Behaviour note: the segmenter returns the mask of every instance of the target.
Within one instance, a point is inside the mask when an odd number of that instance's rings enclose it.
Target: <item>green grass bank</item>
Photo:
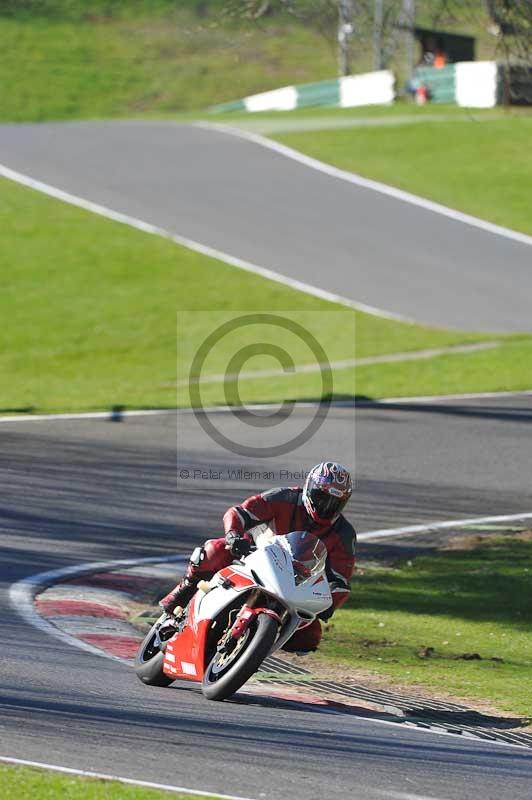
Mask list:
[[[462,109],[451,119],[423,124],[403,124],[392,127],[382,125],[273,134],[278,140],[320,160],[406,190],[501,225],[532,235],[531,195],[532,177],[532,113],[509,112],[500,119],[480,114],[471,117]],[[426,114],[434,113],[434,109],[427,109]]]
[[[288,20],[272,20],[260,25],[242,25],[221,20],[215,11],[207,17],[198,16],[187,2],[116,3],[113,13],[106,12],[103,3],[79,2],[69,4],[50,3],[48,14],[19,11],[9,16],[0,14],[0,40],[2,47],[0,66],[0,121],[38,121],[56,119],[131,117],[204,109],[213,104],[284,85],[334,77],[336,70],[334,49],[317,32]],[[61,4],[65,12],[53,13]]]
[[[336,306],[200,255],[168,241],[101,218],[5,180],[1,181],[0,220],[6,269],[1,273],[0,314],[5,322],[0,333],[0,411],[4,413],[106,409],[116,404],[131,408],[176,406],[176,381],[186,376],[197,347],[205,337],[205,326],[222,314],[261,311],[304,315],[299,318],[319,335],[330,359],[345,359],[482,340],[483,336],[436,330],[387,320]],[[240,382],[244,401],[313,398],[322,391],[319,376],[305,375]],[[372,394],[378,395],[380,366],[361,369],[364,381],[357,380],[356,392],[365,394],[372,379]],[[348,369],[335,373],[334,395],[354,395],[353,371]],[[210,375],[225,370],[230,343],[205,366]],[[221,382],[206,385],[206,401],[226,403]],[[245,369],[267,369],[278,364],[267,356],[256,356]],[[319,321],[330,322],[330,314],[342,314],[341,336]],[[479,374],[479,389],[499,385],[493,373]],[[308,352],[297,345],[293,353],[297,363],[315,363]],[[510,378],[524,387],[532,384],[532,378],[518,368]],[[504,347],[529,347],[529,339],[509,337]],[[421,384],[414,379],[407,393],[417,393]],[[187,393],[182,389],[178,402],[188,404]],[[280,329],[274,342],[282,342],[284,333]],[[457,363],[474,355],[452,357]],[[438,388],[446,386],[443,373]],[[241,344],[249,342],[243,331]],[[176,325],[183,316],[187,324]]]
[[[327,35],[286,13],[274,14],[258,21],[232,19],[220,13],[224,0],[104,0],[1,0],[0,5],[0,40],[3,49],[0,64],[0,121],[20,121],[156,115],[203,109],[208,106],[281,86],[333,78],[338,74],[334,21]],[[479,0],[477,13],[440,15],[439,26],[478,36],[478,58],[492,58],[497,40],[486,32],[486,19]],[[371,32],[357,40],[353,48],[353,72],[372,70]],[[428,5],[421,0],[417,4],[418,25],[429,24]],[[404,55],[401,47],[396,54],[397,68],[402,69]]]
[[[196,350],[217,321],[237,312],[273,311],[297,319],[319,338],[329,360],[341,360],[482,341],[485,336],[432,329],[381,318],[337,306],[210,259],[168,241],[101,218],[5,180],[1,181],[0,219],[6,268],[1,275],[0,314],[5,322],[0,333],[0,413],[21,413],[95,410],[120,405],[130,408],[169,407],[190,403],[187,388],[176,384],[187,377]],[[429,360],[339,369],[334,372],[333,397],[375,397],[468,391],[523,389],[532,388],[532,335],[499,337],[500,346],[492,350],[461,355],[449,355]],[[298,374],[281,377],[242,379],[239,385],[244,402],[321,398],[322,385],[319,374]],[[250,343],[246,330],[214,352],[205,366],[207,376],[222,373],[235,347]],[[201,394],[206,403],[226,403],[223,381],[206,384]],[[246,370],[270,369],[279,365],[270,355],[255,356],[245,366]],[[295,364],[315,363],[315,357],[298,342],[293,349]],[[273,345],[285,342],[283,329],[272,333]]]
[[[23,800],[72,800],[165,800],[171,797],[175,800],[197,800],[198,795],[191,795],[144,788],[106,780],[73,776],[28,767],[0,764],[0,796],[4,798],[17,798]]]
[[[532,697],[530,693],[530,679],[532,664],[532,534],[524,534],[522,539],[495,537],[472,549],[442,551],[432,555],[399,562],[390,567],[364,568],[355,575],[351,597],[341,613],[336,615],[325,632],[321,658],[350,668],[366,670],[402,685],[418,685],[431,691],[442,692],[468,700],[487,701],[501,710],[532,718]]]

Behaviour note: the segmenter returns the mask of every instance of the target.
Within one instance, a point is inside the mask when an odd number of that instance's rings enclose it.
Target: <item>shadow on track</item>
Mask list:
[[[314,753],[350,761],[355,754],[379,762],[383,759],[439,763],[449,766],[455,764],[473,770],[489,769],[496,751],[497,773],[532,778],[532,759],[527,751],[445,738],[440,744],[420,733],[412,734],[416,740],[405,741],[405,729],[399,726],[396,731],[388,726],[382,735],[373,730],[371,737],[346,730],[344,725],[320,730],[318,737],[306,714],[306,710],[302,711],[301,724],[287,724],[286,715],[275,725],[270,714],[261,724],[261,711],[268,711],[255,705],[253,714],[247,722],[240,722],[242,705],[233,703],[216,704],[212,711],[208,701],[178,705],[171,711],[160,702],[166,689],[151,691],[145,699],[146,708],[138,710],[140,695],[132,690],[131,702],[136,702],[136,708],[122,707],[117,703],[102,705],[71,694],[62,698],[43,700],[39,692],[26,688],[24,699],[0,695],[0,714],[6,724],[16,724],[18,730],[30,729],[33,735],[52,741],[58,732],[66,726],[74,731],[80,745],[97,737],[119,735],[123,745],[141,749],[160,739],[181,748],[202,747],[218,753],[219,758],[229,757],[233,759],[251,748],[262,748],[267,741],[268,757],[275,757],[276,753],[286,758],[287,751],[297,752],[299,757],[312,761]]]

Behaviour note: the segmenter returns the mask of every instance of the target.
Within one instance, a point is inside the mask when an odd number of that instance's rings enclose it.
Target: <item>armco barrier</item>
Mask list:
[[[297,97],[297,107],[322,106],[340,106],[340,79],[332,79],[334,80],[323,81],[316,83],[301,85],[296,87]]]
[[[287,111],[299,108],[316,106],[349,107],[393,103],[395,95],[394,89],[395,81],[394,74],[387,69],[373,72],[295,86],[288,86],[254,95],[235,101],[218,105],[210,109],[214,113],[241,111],[255,112],[266,111]]]
[[[283,111],[290,111],[297,107],[297,92],[295,87],[284,87],[279,89],[248,97],[243,101],[245,110],[249,112],[256,112],[272,110]]]
[[[454,103],[456,95],[456,78],[455,65],[454,64],[438,69],[431,67],[421,67],[415,70],[415,80],[425,86],[429,89],[429,98],[431,102],[440,103]]]
[[[532,66],[512,66],[504,72],[502,66],[493,61],[476,61],[450,64],[440,69],[432,67],[418,67],[414,74],[414,84],[427,86],[429,93],[429,101],[436,103],[456,103],[461,106],[473,108],[491,108],[504,101],[505,93],[509,102],[520,104],[532,104]],[[297,86],[288,86],[213,107],[211,112],[256,111],[286,111],[304,107],[319,106],[351,107],[378,104],[391,104],[394,100],[394,76],[389,70],[383,70]]]
[[[498,67],[495,61],[479,61],[477,62],[463,62],[455,64],[456,98],[457,104],[464,107],[491,108],[497,105],[498,91]]]
[[[460,62],[438,69],[431,67],[420,67],[415,72],[414,79],[417,84],[424,84],[429,90],[429,100],[438,103],[451,103],[456,102],[459,106],[471,108],[492,108],[501,103],[508,102],[514,104],[532,104],[532,67],[525,65],[513,65],[508,68],[494,61],[476,61],[472,62]]]

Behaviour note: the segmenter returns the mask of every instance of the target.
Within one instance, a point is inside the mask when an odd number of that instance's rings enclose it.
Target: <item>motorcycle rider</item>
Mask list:
[[[317,465],[309,472],[303,487],[277,488],[249,497],[239,505],[229,508],[223,519],[225,537],[209,540],[194,550],[184,576],[174,589],[160,601],[161,609],[170,614],[179,606],[184,607],[190,601],[200,580],[208,580],[219,570],[231,564],[234,559],[249,555],[253,540],[247,531],[259,524],[266,523],[279,536],[295,530],[305,530],[313,533],[323,541],[328,551],[326,570],[333,600],[332,606],[319,616],[326,621],[346,600],[350,591],[350,580],[354,571],[356,534],[354,529],[341,513],[352,493],[352,481],[349,472],[338,463],[329,461]],[[285,645],[283,649],[294,652],[308,652],[317,649],[321,638],[321,625],[317,618],[309,626],[297,631]]]

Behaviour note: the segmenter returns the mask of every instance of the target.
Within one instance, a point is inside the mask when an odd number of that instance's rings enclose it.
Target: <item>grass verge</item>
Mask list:
[[[207,121],[222,122],[259,133],[284,135],[322,130],[339,130],[352,127],[373,127],[394,128],[400,125],[451,122],[479,123],[490,120],[515,118],[530,115],[529,109],[523,108],[468,109],[452,104],[444,104],[419,106],[408,101],[399,100],[392,105],[379,105],[348,108],[318,107],[301,108],[286,112],[226,112],[222,114],[196,115]]]
[[[9,89],[2,92],[0,119],[4,121],[34,121],[54,119],[137,116],[203,109],[213,104],[284,85],[334,77],[336,69],[334,48],[318,33],[285,18],[254,24],[238,25],[222,21],[215,9],[203,18],[176,2],[130,3],[116,3],[114,13],[83,0],[67,3],[55,2],[56,15],[21,12],[7,17],[0,14],[0,39],[3,44],[0,66],[0,85]]]
[[[5,322],[0,333],[0,413],[105,409],[117,404],[129,407],[172,407],[176,401],[176,355],[179,351],[179,371],[183,375],[216,315],[271,310],[308,320],[314,314],[314,329],[332,360],[444,346],[483,339],[478,335],[442,331],[387,320],[336,306],[210,259],[165,240],[104,219],[9,182],[1,180],[0,225],[3,232],[3,255],[7,266],[0,278],[0,314]],[[301,375],[294,377],[241,381],[243,401],[292,399],[321,397],[320,375]],[[364,370],[357,370],[357,393],[380,396],[396,389],[391,378],[379,386],[382,365],[370,371],[371,386]],[[337,371],[334,390],[336,396],[354,395],[352,370]],[[478,372],[477,389],[505,388],[490,368]],[[225,402],[222,383],[209,385],[206,402]],[[256,369],[278,366],[271,358],[255,356],[245,368]],[[509,365],[506,381],[527,381],[522,365]],[[227,350],[222,349],[209,365],[213,373],[225,370]],[[403,388],[406,394],[418,394],[424,383],[414,380]],[[295,348],[296,363],[314,363],[307,353]],[[176,332],[177,312],[188,315],[190,323]],[[346,324],[319,325],[333,314]],[[445,386],[445,371],[434,381],[435,389]],[[284,343],[283,331],[279,331],[274,343]],[[184,392],[178,400],[185,405],[189,400]],[[249,343],[243,331],[239,345]],[[494,360],[498,351],[489,351]]]
[[[346,393],[355,381],[357,396],[371,398],[408,397],[487,392],[522,391],[532,388],[532,335],[501,338],[501,345],[495,349],[465,354],[442,355],[430,359],[359,367],[351,371],[347,370],[337,373],[334,384],[339,394]]]
[[[7,798],[31,798],[31,800],[54,800],[58,798],[65,800],[111,800],[161,800],[170,796],[168,792],[123,784],[116,781],[80,777],[51,772],[29,767],[0,764],[0,796]],[[172,792],[171,797],[177,800],[197,800],[198,795],[178,794]]]
[[[529,690],[532,671],[532,541],[496,537],[471,550],[446,551],[397,563],[393,567],[367,568],[355,576],[351,599],[326,629],[321,657],[339,664],[372,672],[404,685],[417,685],[437,692],[442,691],[467,700],[484,700],[503,710],[532,718],[532,698]]]
[[[532,182],[532,151],[529,145],[532,135],[532,113],[516,114],[510,113],[506,119],[483,117],[481,123],[473,118],[468,122],[444,121],[417,125],[377,126],[290,133],[275,136],[278,140],[307,154],[350,171],[390,184],[501,225],[532,234],[532,223],[530,213],[530,186]]]

